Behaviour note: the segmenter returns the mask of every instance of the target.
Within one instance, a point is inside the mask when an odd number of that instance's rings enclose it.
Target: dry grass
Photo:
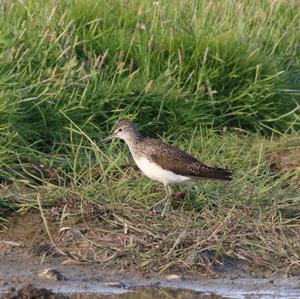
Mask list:
[[[295,274],[299,274],[300,264],[300,246],[299,239],[300,229],[299,216],[294,201],[286,199],[282,201],[276,201],[270,208],[259,205],[255,208],[240,204],[230,207],[222,204],[218,207],[204,206],[201,212],[183,211],[180,207],[176,208],[164,218],[156,211],[145,212],[145,210],[137,207],[125,205],[86,205],[74,210],[74,202],[56,208],[55,213],[51,210],[47,210],[46,214],[51,222],[60,222],[60,228],[56,235],[55,248],[66,256],[65,263],[92,262],[99,262],[105,267],[116,267],[120,269],[133,269],[144,272],[167,272],[179,270],[211,274],[223,268],[225,262],[235,264],[242,260],[249,264],[249,270]],[[284,213],[296,213],[288,219]]]

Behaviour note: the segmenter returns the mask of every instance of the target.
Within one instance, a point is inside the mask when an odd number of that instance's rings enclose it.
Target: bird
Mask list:
[[[164,217],[172,195],[170,185],[181,184],[190,184],[198,181],[202,179],[227,181],[231,181],[233,173],[229,170],[224,168],[214,167],[208,165],[176,147],[168,144],[159,139],[144,137],[140,132],[134,122],[127,120],[121,120],[116,123],[112,134],[102,141],[107,141],[115,138],[122,139],[126,143],[135,162],[141,171],[149,178],[163,184],[166,192],[165,197],[154,205],[151,208],[166,202],[162,213]]]

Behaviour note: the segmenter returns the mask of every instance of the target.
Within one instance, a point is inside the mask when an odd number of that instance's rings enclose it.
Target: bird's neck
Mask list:
[[[124,140],[125,142],[128,146],[131,152],[133,153],[134,149],[141,141],[142,143],[143,137],[139,132],[136,132],[136,133],[129,136],[125,139]]]

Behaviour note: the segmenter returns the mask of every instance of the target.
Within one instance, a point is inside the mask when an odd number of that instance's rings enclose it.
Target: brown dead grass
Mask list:
[[[280,207],[276,204],[264,210],[255,209],[240,205],[236,207],[205,208],[199,213],[174,210],[164,218],[158,212],[152,211],[148,212],[128,205],[116,206],[85,205],[80,211],[74,205],[74,200],[69,203],[61,204],[52,209],[44,209],[44,214],[47,220],[47,225],[54,241],[55,250],[66,256],[64,263],[99,263],[106,267],[115,267],[126,270],[165,272],[177,270],[207,273],[212,274],[217,269],[222,269],[223,262],[227,260],[234,262],[241,260],[245,261],[251,270],[272,272],[281,271],[286,273],[299,274],[300,264],[300,225],[299,218],[283,222],[280,213]],[[6,231],[1,233],[1,239],[21,242],[26,246],[49,241],[39,212],[35,211],[22,215],[14,216],[10,219],[11,225]]]

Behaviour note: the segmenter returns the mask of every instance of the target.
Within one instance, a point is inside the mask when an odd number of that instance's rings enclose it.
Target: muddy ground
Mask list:
[[[209,278],[204,276],[180,273],[171,273],[164,275],[160,275],[152,273],[147,274],[116,270],[112,268],[106,268],[99,264],[64,264],[65,257],[46,257],[38,256],[26,248],[13,244],[5,252],[1,251],[0,258],[0,290],[2,294],[6,292],[12,287],[18,288],[23,285],[30,283],[39,288],[44,288],[51,289],[55,292],[68,293],[89,293],[120,294],[125,292],[129,289],[137,287],[155,287],[187,289],[204,292],[211,292],[229,297],[241,293],[249,294],[260,293],[264,293],[277,294],[278,298],[288,295],[294,298],[300,298],[300,281],[299,277],[286,277],[274,275],[270,277],[247,272],[237,268],[229,269],[221,273],[215,278]],[[44,272],[48,269],[56,270],[58,272],[53,271]]]
[[[74,294],[82,293],[121,294],[138,287],[176,289],[184,289],[208,293],[207,292],[229,297],[237,297],[241,298],[244,296],[268,294],[280,298],[300,298],[300,279],[297,277],[286,277],[273,275],[269,277],[252,273],[248,273],[239,269],[234,269],[221,273],[215,278],[210,278],[203,276],[189,274],[177,273],[162,275],[152,273],[148,274],[129,272],[123,272],[105,268],[100,264],[63,264],[64,257],[48,257],[44,258],[34,255],[24,248],[12,246],[11,250],[6,251],[6,253],[1,252],[0,257],[0,263],[1,267],[0,276],[0,296],[9,291],[10,287],[18,288],[31,282],[35,287],[50,289],[55,293]],[[54,273],[44,271],[48,269],[52,269]],[[55,273],[59,273],[58,277]]]
[[[100,262],[86,262],[69,256],[64,252],[59,252],[52,247],[38,211],[11,217],[9,226],[1,232],[0,239],[0,293],[3,297],[12,287],[17,289],[25,285],[31,284],[38,288],[45,288],[66,294],[77,293],[121,294],[138,287],[173,289],[185,289],[203,292],[207,292],[230,297],[240,297],[261,294],[268,294],[277,298],[300,298],[300,277],[288,277],[282,274],[267,275],[263,273],[256,273],[250,272],[250,267],[246,262],[240,261],[233,263],[226,263],[223,268],[208,275],[202,275],[191,272],[183,274],[180,270],[161,274],[148,272],[144,273],[132,271],[128,268],[120,267],[118,263],[107,265]],[[48,229],[53,236],[58,232],[56,224],[51,224]]]

